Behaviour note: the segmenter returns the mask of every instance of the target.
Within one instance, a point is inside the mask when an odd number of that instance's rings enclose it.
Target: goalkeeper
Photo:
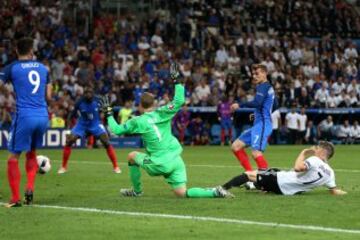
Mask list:
[[[154,96],[146,92],[142,95],[139,109],[142,115],[129,120],[124,124],[119,125],[114,119],[112,109],[106,96],[102,97],[101,103],[101,107],[107,118],[110,130],[117,135],[130,134],[140,134],[143,140],[146,151],[145,153],[134,151],[128,154],[128,162],[130,178],[133,188],[129,189],[121,189],[121,195],[131,197],[137,197],[142,195],[143,191],[140,168],[142,168],[151,176],[163,176],[172,189],[176,196],[180,197],[197,198],[233,197],[232,194],[220,187],[212,188],[194,188],[186,189],[187,178],[185,165],[181,156],[182,148],[179,142],[171,133],[171,123],[174,116],[181,108],[185,101],[185,90],[183,84],[178,81],[179,75],[178,64],[172,63],[170,67],[170,75],[175,85],[175,95],[173,101],[166,105],[154,110]]]

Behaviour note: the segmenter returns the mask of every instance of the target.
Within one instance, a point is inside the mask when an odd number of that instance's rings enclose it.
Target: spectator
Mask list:
[[[338,97],[336,97],[334,91],[330,91],[330,95],[327,100],[327,107],[330,108],[336,108],[338,104]]]
[[[343,77],[339,76],[341,77],[338,77],[336,82],[332,84],[331,89],[332,87],[332,90],[337,97],[342,91],[344,91],[346,89],[346,85],[343,80]]]
[[[329,92],[326,87],[326,85],[327,84],[323,83],[321,88],[316,91],[315,97],[316,105],[319,107],[326,107],[327,105],[327,100],[329,97]]]
[[[132,102],[128,100],[127,102],[126,100],[124,107],[121,108],[118,114],[118,121],[122,124],[123,124],[128,120],[131,118],[133,112],[132,107]]]
[[[303,56],[302,50],[300,49],[298,44],[296,44],[289,52],[288,56],[290,60],[291,65],[294,67],[298,66],[301,63]]]
[[[63,110],[60,110],[56,112],[58,113],[53,113],[50,122],[50,127],[53,128],[65,128],[66,123],[65,120],[64,115],[65,115]]]
[[[270,140],[271,138],[271,143],[277,145],[279,141],[279,130],[282,124],[281,121],[281,115],[279,109],[278,109],[271,113],[272,127],[273,129],[272,134]]]
[[[306,114],[305,111],[306,110],[305,108],[301,108],[301,111],[299,115],[298,114],[299,127],[299,131],[298,133],[299,135],[297,139],[298,139],[298,144],[303,144],[305,139],[306,130],[307,122],[308,119]]]
[[[306,144],[310,144],[312,145],[317,143],[317,132],[315,126],[313,124],[313,120],[312,122],[311,120],[307,122],[307,124],[305,136],[305,142]]]
[[[285,117],[285,124],[288,131],[288,138],[287,142],[290,144],[294,144],[296,143],[298,138],[299,124],[299,114],[296,112],[295,107],[292,107],[290,112],[287,113]]]
[[[352,127],[351,128],[352,138],[352,142],[356,143],[360,143],[360,126],[358,121],[356,120],[355,120]]]
[[[208,85],[204,79],[203,78],[200,82],[200,84],[196,87],[192,97],[194,105],[206,105],[207,102],[210,95],[211,94],[209,85]]]
[[[215,62],[221,65],[222,65],[226,64],[229,58],[229,57],[224,45],[220,45],[220,48],[216,51],[216,55]]]
[[[340,126],[337,132],[337,136],[342,142],[346,144],[350,144],[352,139],[352,136],[351,127],[348,120],[344,120],[344,123],[341,125]]]
[[[327,118],[320,122],[320,123],[318,126],[318,135],[319,139],[326,140],[326,141],[330,141],[332,138],[332,129],[334,125],[333,123],[332,116],[328,115]]]
[[[351,43],[349,46],[349,47],[346,48],[344,52],[344,56],[346,60],[349,60],[351,58],[358,58],[358,53],[354,44]]]

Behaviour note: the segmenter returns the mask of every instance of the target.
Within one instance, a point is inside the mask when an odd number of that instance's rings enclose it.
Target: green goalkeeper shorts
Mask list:
[[[170,160],[164,156],[166,158],[166,162],[161,163],[155,163],[151,160],[150,156],[144,153],[137,152],[135,158],[135,162],[142,168],[151,176],[164,176],[168,184],[174,189],[186,186],[187,178],[185,165],[180,155],[175,156],[171,155],[174,159]],[[158,158],[156,162],[162,162],[158,160]]]

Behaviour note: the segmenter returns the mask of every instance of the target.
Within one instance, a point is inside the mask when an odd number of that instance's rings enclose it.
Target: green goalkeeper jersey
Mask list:
[[[150,112],[146,112],[142,115],[128,120],[125,124],[118,125],[113,116],[108,117],[108,123],[111,131],[117,135],[128,134],[141,134],[147,153],[155,163],[158,162],[163,162],[171,160],[170,155],[177,155],[181,154],[182,150],[181,144],[179,142],[172,134],[171,127],[171,121],[174,116],[181,108],[185,101],[185,90],[183,84],[175,84],[175,93],[173,101],[166,105]]]

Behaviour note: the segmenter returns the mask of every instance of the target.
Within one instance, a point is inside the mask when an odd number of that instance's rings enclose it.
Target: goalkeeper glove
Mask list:
[[[100,100],[99,104],[101,111],[106,115],[104,116],[108,117],[113,115],[113,110],[110,104],[109,99],[107,95],[102,95],[101,97],[100,95]]]
[[[178,83],[178,80],[180,76],[179,67],[179,66],[176,62],[172,62],[170,66],[170,76],[172,80],[173,80],[175,84]]]

